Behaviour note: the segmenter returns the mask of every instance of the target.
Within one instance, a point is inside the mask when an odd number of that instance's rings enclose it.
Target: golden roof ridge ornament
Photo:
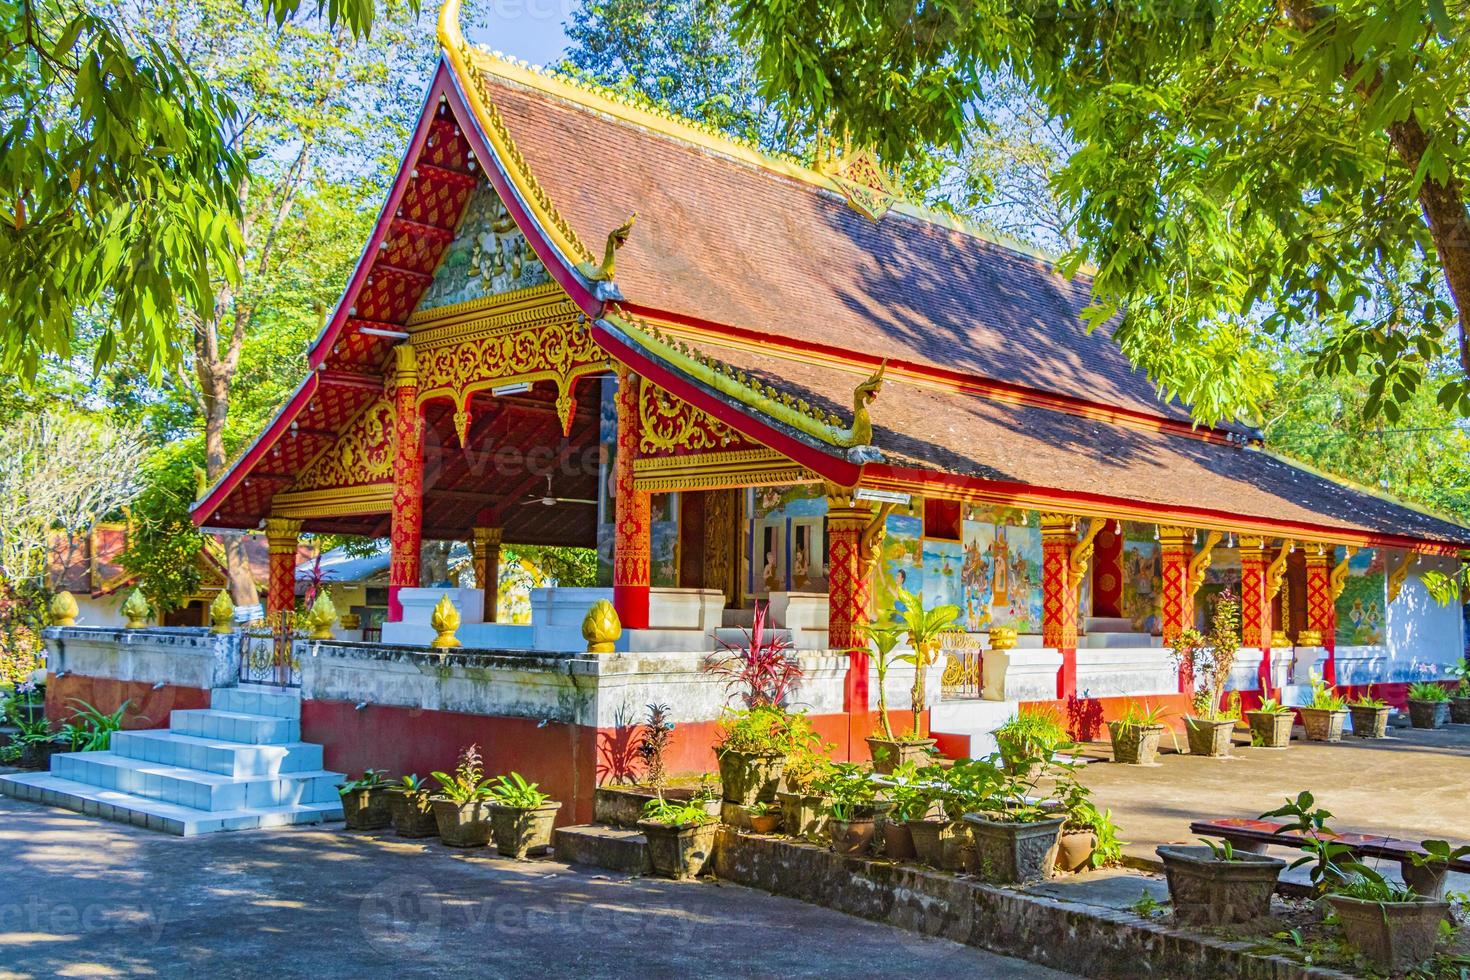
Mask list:
[[[582,262],[577,265],[577,271],[588,281],[596,283],[610,283],[614,277],[616,252],[626,243],[638,216],[635,210],[622,225],[610,232],[607,236],[604,255],[600,264],[592,262]]]
[[[862,147],[854,148],[844,131],[840,153],[833,138],[825,137],[819,130],[814,169],[834,181],[852,208],[875,222],[885,216],[902,197],[873,149]]]

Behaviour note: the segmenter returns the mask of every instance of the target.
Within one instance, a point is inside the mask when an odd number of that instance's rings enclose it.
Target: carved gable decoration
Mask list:
[[[822,168],[837,184],[853,208],[876,222],[886,214],[899,199],[899,195],[883,170],[875,154],[868,150],[851,150]]]
[[[753,445],[738,432],[648,381],[643,379],[639,396],[640,434],[639,450],[641,455],[678,455],[738,448],[748,448]]]
[[[391,482],[394,457],[393,427],[394,409],[389,397],[380,396],[351,421],[332,446],[316,459],[297,480],[293,489],[298,490],[334,488]]]
[[[481,182],[471,194],[453,240],[448,245],[430,283],[417,307],[420,312],[493,296],[550,282],[549,274],[495,191],[488,183]]]

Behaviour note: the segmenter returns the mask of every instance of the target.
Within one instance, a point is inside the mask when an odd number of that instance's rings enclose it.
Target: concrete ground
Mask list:
[[[1061,980],[1066,974],[730,884],[634,879],[542,860],[520,862],[382,835],[348,834],[339,826],[176,838],[0,797],[0,978],[67,976],[246,977],[424,976],[639,977],[877,977],[939,971],[956,975]]]
[[[1290,748],[1283,751],[1254,748],[1238,742],[1228,760],[1163,753],[1157,767],[1136,767],[1096,761],[1084,767],[1080,775],[1100,807],[1111,809],[1130,856],[1155,860],[1154,849],[1163,842],[1198,843],[1188,828],[1192,820],[1226,817],[1255,818],[1307,789],[1334,816],[1328,823],[1335,830],[1384,834],[1414,840],[1436,838],[1458,843],[1470,842],[1470,798],[1466,791],[1466,775],[1470,770],[1470,726],[1451,726],[1436,731],[1390,728],[1390,738],[1370,741],[1347,736],[1339,743],[1305,742],[1298,727]],[[1465,887],[1470,881],[1454,875],[1450,887]],[[1273,849],[1279,856],[1292,856],[1290,851]],[[1172,749],[1167,735],[1163,747]]]

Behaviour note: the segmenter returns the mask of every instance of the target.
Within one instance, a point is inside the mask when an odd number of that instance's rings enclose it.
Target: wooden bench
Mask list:
[[[1450,871],[1470,874],[1470,859],[1462,858],[1453,860],[1441,867],[1416,867],[1412,856],[1425,853],[1417,842],[1381,835],[1327,832],[1320,837],[1348,846],[1357,861],[1373,858],[1399,861],[1403,878],[1427,897],[1442,898],[1445,876]],[[1298,847],[1308,840],[1308,835],[1287,828],[1286,824],[1260,819],[1224,818],[1215,820],[1191,822],[1190,829],[1195,835],[1226,839],[1235,849],[1253,853],[1264,853],[1267,846]]]

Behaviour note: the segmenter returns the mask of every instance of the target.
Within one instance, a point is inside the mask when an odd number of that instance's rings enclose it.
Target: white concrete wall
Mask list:
[[[95,598],[88,594],[74,594],[79,610],[75,625],[81,627],[106,628],[121,628],[127,619],[121,613],[121,607],[131,589],[122,593],[103,596]]]
[[[1375,683],[1406,682],[1448,678],[1447,668],[1465,655],[1463,615],[1457,603],[1442,605],[1434,600],[1424,583],[1424,573],[1431,570],[1451,575],[1456,567],[1455,559],[1426,557],[1412,567],[1397,599],[1387,607],[1386,648],[1371,669],[1376,670]]]
[[[236,683],[240,663],[238,636],[212,634],[205,628],[100,629],[79,627],[50,628],[45,631],[49,670],[54,673],[64,671],[87,676],[139,682],[158,683],[207,689]]]
[[[1178,671],[1170,649],[1157,647],[1134,647],[1130,648],[1084,648],[1077,651],[1077,693],[1082,698],[1096,698],[1141,695],[1172,694],[1178,692]]]

